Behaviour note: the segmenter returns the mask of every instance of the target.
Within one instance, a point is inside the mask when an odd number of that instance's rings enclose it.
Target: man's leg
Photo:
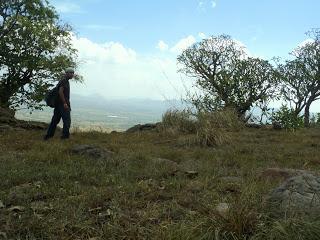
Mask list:
[[[71,117],[70,110],[61,109],[63,110],[61,110],[62,112],[63,128],[62,138],[64,139],[69,138],[70,134],[69,132],[71,124]]]
[[[56,128],[57,125],[60,121],[61,117],[61,113],[59,108],[57,107],[55,107],[54,110],[54,112],[51,122],[47,131],[47,133],[44,138],[47,139],[48,139],[54,136],[54,135]]]

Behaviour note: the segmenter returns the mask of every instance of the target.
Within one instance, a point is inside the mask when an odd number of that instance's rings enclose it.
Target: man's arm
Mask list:
[[[65,109],[67,110],[69,108],[66,102],[65,97],[63,91],[64,91],[64,87],[60,86],[59,89],[59,96],[62,102]]]

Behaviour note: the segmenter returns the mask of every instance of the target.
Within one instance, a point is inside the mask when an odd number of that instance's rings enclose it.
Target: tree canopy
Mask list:
[[[320,98],[320,29],[315,29],[306,34],[311,38],[306,43],[298,47],[291,53],[294,58],[295,59],[286,61],[285,64],[280,65],[279,69],[282,76],[282,95],[284,100],[294,105],[294,110],[297,117],[303,110],[305,127],[309,125],[310,107],[312,103]]]
[[[192,103],[199,109],[212,111],[218,109],[229,107],[235,108],[239,116],[243,116],[257,102],[265,101],[273,95],[275,82],[277,78],[275,77],[276,73],[272,66],[268,61],[257,58],[248,57],[244,50],[236,41],[232,40],[230,36],[225,35],[221,35],[216,37],[211,37],[193,45],[178,56],[178,64],[181,66],[179,71],[184,73],[188,76],[196,79],[196,85],[201,91],[201,95],[193,95],[191,98]]]
[[[10,107],[15,109],[22,105],[29,108],[34,109],[40,107],[40,103],[46,90],[61,76],[61,72],[67,67],[76,67],[77,54],[71,43],[72,29],[68,24],[61,23],[58,15],[54,8],[45,0],[9,0],[5,1],[0,1],[0,105],[4,107]]]

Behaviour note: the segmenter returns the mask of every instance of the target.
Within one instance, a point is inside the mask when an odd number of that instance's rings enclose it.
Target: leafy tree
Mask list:
[[[287,62],[279,67],[283,79],[282,94],[284,99],[293,105],[294,111],[297,117],[304,109],[304,123],[307,128],[309,125],[310,111],[310,107],[312,103],[320,98],[320,29],[314,29],[308,33],[308,36],[312,38],[312,40],[294,50],[291,54],[295,57],[293,60],[285,61]]]
[[[185,50],[182,54],[178,56],[178,63],[180,67],[179,71],[187,75],[196,79],[196,87],[200,88],[200,93],[191,96],[191,102],[200,110],[212,111],[223,108],[233,107],[242,118],[249,109],[255,104],[259,102],[264,102],[274,94],[274,85],[276,78],[276,73],[273,67],[268,61],[257,58],[248,57],[240,46],[228,36],[224,35],[205,39]]]
[[[7,0],[5,1],[0,1],[0,106],[15,109],[23,105],[31,109],[35,109],[41,107],[40,103],[46,90],[59,78],[62,71],[68,66],[76,67],[76,51],[71,44],[72,30],[69,25],[61,23],[58,15],[53,7],[45,0]]]
[[[293,131],[303,127],[304,123],[303,122],[303,117],[298,114],[299,115],[296,114],[294,109],[287,107],[289,106],[283,105],[282,105],[279,110],[273,113],[272,116],[272,121],[275,122],[279,123],[284,129]]]

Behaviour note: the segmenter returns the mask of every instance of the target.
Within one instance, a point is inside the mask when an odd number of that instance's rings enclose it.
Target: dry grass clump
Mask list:
[[[230,142],[231,139],[228,133],[230,131],[237,131],[241,129],[243,125],[236,115],[235,111],[228,109],[219,111],[211,112],[199,112],[197,116],[198,121],[197,122],[197,129],[195,141],[201,145],[206,146],[215,146]]]
[[[172,133],[195,133],[196,131],[196,122],[194,118],[192,117],[191,113],[186,110],[182,110],[170,109],[164,113],[162,117],[162,121],[160,127],[160,131]]]
[[[239,120],[237,113],[232,109],[227,108],[227,109],[211,112],[199,112],[198,115],[198,119],[201,124],[204,121],[209,121],[211,126],[215,128],[223,129],[227,131],[236,131],[241,130],[244,126],[243,122]]]
[[[184,110],[181,111],[177,110],[169,110],[163,115],[162,122],[160,126],[160,132],[174,134],[182,133],[187,134],[195,134],[188,138],[187,142],[190,143],[202,146],[218,146],[230,142],[231,139],[228,132],[233,131],[237,131],[243,128],[243,123],[239,120],[237,115],[234,110],[229,109],[219,111],[211,112],[199,112],[193,115],[190,111]]]

